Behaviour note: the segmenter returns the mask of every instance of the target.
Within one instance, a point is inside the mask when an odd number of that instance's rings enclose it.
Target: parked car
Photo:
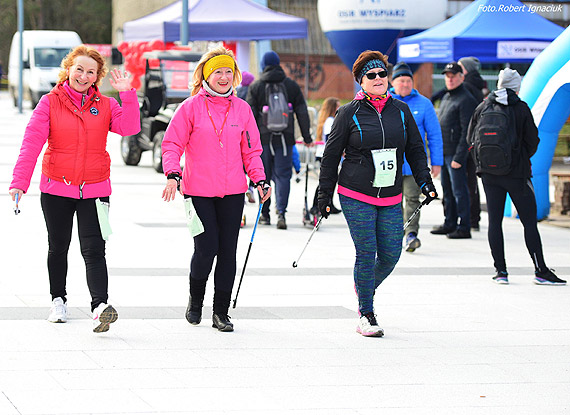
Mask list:
[[[191,83],[194,70],[202,55],[199,53],[175,50],[146,52],[143,56],[146,60],[146,67],[144,81],[144,93],[139,96],[139,104],[141,112],[141,130],[139,134],[132,136],[124,136],[121,140],[121,154],[126,165],[138,165],[143,151],[152,150],[153,155],[152,160],[153,169],[162,174],[162,155],[161,146],[165,131],[178,105],[190,95],[189,83]]]

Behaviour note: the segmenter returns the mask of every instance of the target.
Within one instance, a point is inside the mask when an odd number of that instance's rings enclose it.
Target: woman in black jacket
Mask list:
[[[375,290],[393,270],[400,256],[403,236],[401,203],[402,197],[402,168],[404,153],[411,167],[416,182],[430,201],[437,196],[429,171],[422,139],[408,105],[392,98],[387,92],[387,57],[378,51],[364,51],[355,62],[352,70],[355,80],[363,87],[353,100],[339,109],[326,145],[322,161],[319,183],[320,188],[318,203],[321,214],[326,218],[332,205],[332,194],[337,181],[339,198],[356,250],[356,258],[354,270],[355,288],[358,297],[360,318],[357,331],[364,336],[382,337],[384,332],[378,325],[374,314],[373,299]],[[343,154],[345,158],[339,176],[338,166]]]
[[[502,224],[507,193],[510,196],[524,229],[525,243],[535,268],[534,283],[540,285],[565,285],[566,281],[559,278],[546,265],[540,236],[537,225],[537,207],[533,184],[530,179],[532,175],[530,158],[536,152],[539,142],[538,131],[528,105],[517,96],[522,79],[516,70],[505,68],[499,72],[497,87],[474,111],[468,130],[467,143],[471,148],[477,171],[481,177],[486,197],[489,222],[488,239],[496,271],[493,281],[499,284],[509,284],[507,268],[505,258]],[[487,126],[481,115],[486,107],[496,105],[508,114],[509,132],[506,137],[516,144],[512,149],[512,160],[507,174],[493,174],[487,171],[478,160],[478,149],[476,136]],[[511,138],[510,133],[517,136]]]

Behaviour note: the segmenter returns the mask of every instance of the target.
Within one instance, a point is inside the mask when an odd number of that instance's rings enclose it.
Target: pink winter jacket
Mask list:
[[[244,193],[248,187],[244,172],[244,166],[249,178],[255,182],[266,179],[261,158],[262,149],[258,129],[251,109],[246,102],[232,95],[226,98],[210,96],[203,88],[196,95],[188,98],[178,107],[167,129],[162,143],[163,169],[166,175],[173,172],[180,172],[180,161],[182,153],[185,152],[185,164],[183,173],[182,188],[184,193],[191,196],[216,197]]]
[[[49,99],[46,95],[41,98],[30,119],[25,131],[19,157],[13,172],[13,179],[9,188],[16,188],[27,192],[37,159],[50,135],[50,106]],[[137,134],[140,130],[140,114],[136,90],[132,88],[130,91],[120,92],[120,96],[123,106],[122,108],[114,98],[110,98],[111,116],[110,131],[124,136]],[[90,198],[105,197],[111,195],[111,186],[110,179],[97,183],[85,184],[82,189],[76,185],[67,185],[63,182],[50,179],[42,174],[40,180],[40,191],[54,195],[73,198]],[[71,89],[65,80],[64,88],[74,104],[81,109],[82,94]],[[89,98],[94,91],[91,87],[86,94]]]

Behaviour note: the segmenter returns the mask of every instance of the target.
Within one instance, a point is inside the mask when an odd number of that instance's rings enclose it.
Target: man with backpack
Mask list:
[[[262,72],[259,78],[249,86],[246,101],[250,104],[259,129],[263,148],[262,159],[267,178],[273,180],[275,184],[276,209],[278,213],[277,229],[287,229],[285,217],[290,189],[290,182],[292,175],[292,149],[295,144],[293,117],[296,116],[305,144],[313,143],[310,133],[310,120],[305,100],[298,84],[287,76],[280,65],[280,58],[273,50],[264,54],[261,63]],[[259,224],[270,225],[270,198],[264,203]]]
[[[497,87],[474,111],[468,130],[467,141],[476,166],[477,174],[481,177],[486,197],[489,222],[488,239],[496,271],[493,281],[500,284],[509,284],[505,259],[502,223],[507,192],[514,204],[520,220],[523,225],[525,242],[535,268],[534,284],[543,285],[565,285],[566,281],[559,278],[546,266],[540,237],[537,226],[537,206],[531,178],[531,166],[530,157],[536,152],[539,142],[538,131],[528,105],[518,97],[521,79],[517,71],[507,68],[500,71]]]

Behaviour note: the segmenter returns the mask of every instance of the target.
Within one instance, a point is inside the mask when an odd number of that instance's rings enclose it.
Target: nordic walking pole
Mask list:
[[[414,211],[406,223],[404,224],[403,228],[404,232],[406,229],[410,224],[414,218],[418,215],[420,211],[423,206],[429,204],[428,199],[431,203],[431,199],[425,198],[421,203]],[[430,193],[434,198],[435,194]]]
[[[244,265],[242,269],[241,275],[236,294],[236,296],[233,302],[233,308],[235,309],[236,307],[237,299],[245,272],[248,259],[251,250],[254,237],[260,216],[262,210],[263,204],[264,203],[260,203],[258,212],[254,227],[251,238],[250,242],[246,256]]]
[[[313,235],[318,229],[324,217],[322,216],[321,216],[316,224],[313,229],[309,237],[307,242],[299,256],[297,260],[293,262],[292,266],[295,268],[298,266],[298,263],[300,259],[308,245]],[[330,207],[327,206],[327,212],[330,212]]]

